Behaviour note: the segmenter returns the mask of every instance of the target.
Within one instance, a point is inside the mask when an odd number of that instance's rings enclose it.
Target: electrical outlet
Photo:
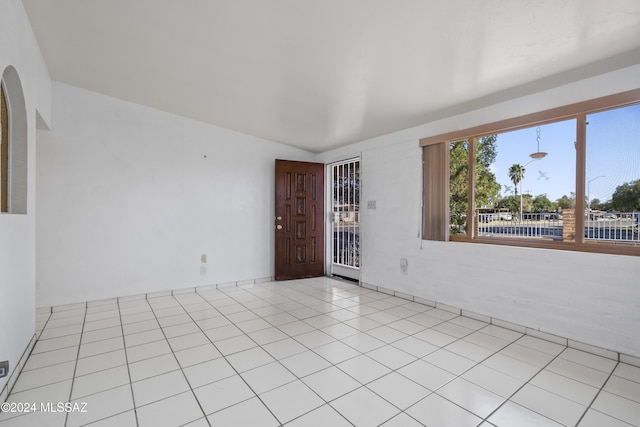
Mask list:
[[[206,254],[202,254],[201,257],[201,263],[207,263],[207,256]]]
[[[200,275],[204,276],[205,275],[207,274],[206,265],[205,267],[204,265],[200,267]]]
[[[367,203],[367,209],[375,210],[376,208],[376,200],[368,200]]]
[[[8,375],[9,367],[9,361],[2,361],[4,362],[0,362],[0,378],[5,377]]]

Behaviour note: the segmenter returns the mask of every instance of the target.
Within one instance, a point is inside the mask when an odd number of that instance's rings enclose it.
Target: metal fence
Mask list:
[[[478,237],[505,237],[532,238],[561,240],[563,235],[563,220],[562,215],[554,213],[524,213],[521,220],[519,215],[500,213],[479,213],[477,233]],[[640,243],[640,235],[638,225],[639,212],[629,212],[625,213],[601,213],[585,215],[584,228],[584,239],[590,241]]]
[[[585,216],[585,239],[595,241],[603,241],[626,242],[640,243],[640,236],[638,226],[638,220],[640,212],[612,213],[590,213]]]
[[[508,213],[480,213],[478,216],[478,237],[507,237],[530,238],[539,238],[559,240],[562,239],[562,220],[560,216],[554,213],[526,213],[522,215],[522,221],[519,215]]]

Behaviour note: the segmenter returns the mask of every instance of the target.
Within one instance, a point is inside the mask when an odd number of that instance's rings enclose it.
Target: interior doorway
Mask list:
[[[361,186],[360,171],[360,159],[356,158],[330,164],[328,168],[330,177],[331,204],[329,212],[330,226],[332,239],[331,250],[330,274],[360,281],[360,264],[361,258],[360,249],[361,245],[360,236],[360,190]]]

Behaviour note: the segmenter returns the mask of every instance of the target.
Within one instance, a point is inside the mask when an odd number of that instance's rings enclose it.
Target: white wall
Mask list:
[[[634,356],[640,356],[640,257],[623,256],[449,242],[422,242],[418,235],[421,218],[421,152],[417,140],[424,137],[504,119],[640,87],[640,64],[529,96],[348,146],[318,155],[318,161],[333,161],[362,152],[362,200],[363,206],[361,232],[363,282],[424,298]],[[408,275],[401,274],[399,258],[409,258]],[[365,210],[366,200],[377,200],[377,210]]]
[[[274,159],[278,158],[309,161],[316,156],[311,153],[58,83],[53,83],[53,131],[39,131],[38,145],[37,306],[46,306],[125,295],[273,276]],[[207,275],[200,276],[200,254],[208,254]]]
[[[27,127],[27,180],[27,215],[0,214],[0,324],[2,328],[0,335],[0,361],[10,360],[10,372],[14,369],[35,332],[35,147],[36,108],[44,123],[50,118],[50,80],[39,49],[20,0],[1,0],[0,5],[0,75],[10,64],[17,70],[25,100]],[[9,377],[0,378],[0,391],[5,385]]]

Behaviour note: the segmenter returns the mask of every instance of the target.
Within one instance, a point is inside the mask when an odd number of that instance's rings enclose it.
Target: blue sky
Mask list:
[[[499,134],[497,141],[497,156],[492,168],[498,182],[503,185],[501,192],[503,196],[512,194],[504,186],[514,187],[508,175],[509,168],[516,163],[527,166],[521,188],[523,193],[534,195],[545,194],[554,201],[564,195],[568,196],[575,191],[575,144],[576,120],[571,120],[540,126],[540,151],[549,153],[544,159],[532,161],[528,154],[538,151],[537,142],[536,127]],[[628,107],[587,115],[587,177],[591,199],[597,198],[603,201],[609,200],[618,185],[640,178],[640,104]]]

